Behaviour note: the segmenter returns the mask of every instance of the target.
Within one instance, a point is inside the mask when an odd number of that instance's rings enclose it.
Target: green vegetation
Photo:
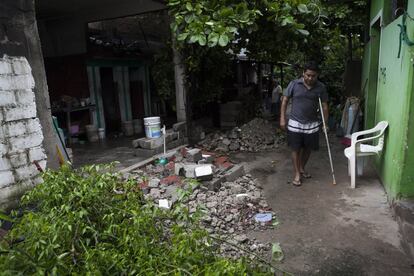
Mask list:
[[[0,269],[2,275],[172,275],[272,275],[272,269],[266,265],[253,263],[247,259],[231,260],[218,256],[218,239],[212,239],[198,224],[199,212],[192,216],[183,204],[177,204],[170,210],[161,209],[145,199],[136,182],[131,180],[125,182],[120,180],[119,176],[110,172],[111,167],[94,165],[75,171],[68,167],[64,167],[59,171],[49,171],[44,174],[44,182],[23,197],[22,214],[13,213],[14,225],[11,231],[0,242]],[[190,193],[182,192],[183,198]]]

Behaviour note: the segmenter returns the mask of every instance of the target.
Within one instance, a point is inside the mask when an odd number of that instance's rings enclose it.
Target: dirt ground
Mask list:
[[[350,189],[350,179],[347,174],[347,161],[343,154],[343,147],[334,135],[331,139],[337,185],[333,186],[326,146],[321,139],[321,150],[312,154],[307,169],[312,174],[312,178],[306,179],[301,187],[296,187],[289,183],[293,176],[289,149],[285,146],[268,152],[254,153],[237,153],[231,154],[232,161],[244,163],[246,171],[259,179],[268,203],[276,213],[280,224],[275,229],[262,232],[252,232],[247,234],[264,243],[280,242],[285,256],[279,267],[296,275],[414,275],[414,261],[405,254],[401,247],[401,238],[397,222],[393,218],[384,190],[373,169],[365,169],[364,176],[357,178],[356,189]],[[146,158],[134,157],[130,139],[123,138],[101,144],[79,146],[74,149],[75,163],[78,166],[89,163],[104,163],[116,160],[122,161],[117,168],[124,168]]]
[[[259,232],[252,232],[248,234],[263,242],[279,242],[286,256],[279,267],[296,275],[414,275],[414,262],[403,251],[400,244],[401,239],[397,223],[392,216],[383,187],[372,169],[366,169],[362,177],[357,178],[356,189],[350,189],[350,179],[347,174],[347,161],[343,154],[343,147],[336,138],[332,136],[331,140],[337,185],[333,187],[326,145],[321,147],[320,151],[312,154],[307,169],[312,175],[311,179],[306,179],[300,188],[288,183],[293,176],[289,149],[285,145],[271,152],[259,153],[237,153],[232,155],[232,160],[245,163],[245,169],[260,181],[269,204],[276,213],[280,224],[276,229]]]

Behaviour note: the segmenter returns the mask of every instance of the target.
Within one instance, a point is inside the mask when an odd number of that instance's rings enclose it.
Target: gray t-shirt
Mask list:
[[[319,81],[316,81],[315,86],[308,90],[304,84],[303,78],[299,78],[290,82],[287,88],[284,92],[284,96],[286,96],[292,99],[292,107],[290,115],[290,118],[297,121],[301,123],[309,123],[318,121],[318,112],[319,104],[318,97],[320,97],[322,102],[328,102],[328,96],[326,88],[324,84]]]

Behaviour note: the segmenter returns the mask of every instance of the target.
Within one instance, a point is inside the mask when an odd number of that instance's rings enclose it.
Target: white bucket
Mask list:
[[[103,128],[98,128],[98,136],[100,140],[104,140],[105,138],[105,129]]]
[[[142,120],[140,119],[134,119],[133,122],[134,133],[137,134],[138,134],[142,133],[143,129],[142,124]]]
[[[97,129],[95,125],[87,125],[85,126],[88,139],[91,142],[96,142],[98,139],[98,133]]]
[[[160,117],[146,117],[148,118],[144,118],[144,122],[146,137],[149,138],[157,138],[161,136]]]
[[[121,123],[123,124],[122,125],[123,131],[125,136],[132,136],[134,134],[134,130],[133,126],[132,121],[125,121]]]

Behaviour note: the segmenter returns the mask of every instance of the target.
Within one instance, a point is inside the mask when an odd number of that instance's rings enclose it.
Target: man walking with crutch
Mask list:
[[[311,62],[304,65],[303,74],[301,78],[291,81],[284,93],[282,101],[280,117],[280,128],[287,131],[288,146],[292,149],[292,158],[294,170],[294,177],[292,181],[292,185],[301,186],[303,178],[310,178],[311,174],[305,170],[305,166],[310,156],[312,150],[319,150],[319,131],[320,123],[318,118],[319,100],[320,97],[323,113],[325,123],[328,118],[328,96],[325,85],[322,82],[318,81],[319,69],[316,63]],[[289,99],[292,99],[292,107],[288,122],[286,119],[286,110]]]

